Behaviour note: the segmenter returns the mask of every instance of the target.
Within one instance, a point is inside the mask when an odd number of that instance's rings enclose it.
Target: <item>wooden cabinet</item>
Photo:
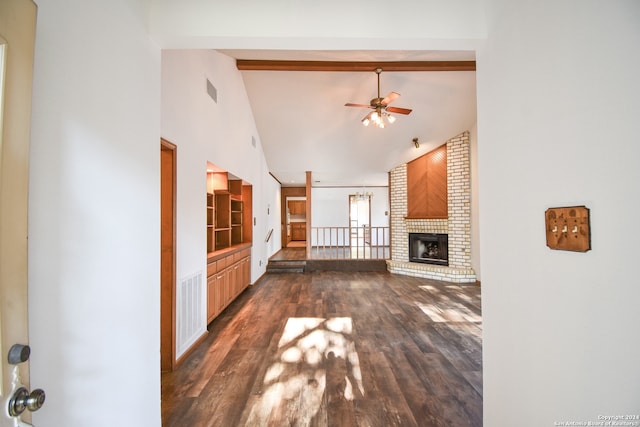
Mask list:
[[[250,283],[250,279],[251,259],[250,254],[251,250],[250,246],[244,245],[239,246],[241,247],[231,248],[220,253],[209,257],[207,267],[207,323],[209,323],[223,311]]]
[[[218,315],[249,285],[251,277],[251,264],[250,259],[252,236],[252,185],[224,171],[209,162],[207,168],[207,214],[206,218],[207,264],[207,318],[209,323]]]
[[[291,230],[291,240],[302,241],[306,240],[306,223],[304,222],[292,222],[291,224],[290,222]]]
[[[446,144],[445,144],[407,164],[407,218],[448,219],[447,162]]]
[[[306,214],[306,201],[302,200],[289,200],[288,203],[289,212],[291,215],[298,216],[305,216]]]

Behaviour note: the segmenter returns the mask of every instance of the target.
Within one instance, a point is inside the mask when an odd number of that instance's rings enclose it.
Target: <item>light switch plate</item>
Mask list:
[[[590,210],[584,206],[573,206],[571,207],[560,207],[550,208],[545,211],[546,241],[547,246],[552,249],[581,252],[585,252],[591,249],[590,216]]]

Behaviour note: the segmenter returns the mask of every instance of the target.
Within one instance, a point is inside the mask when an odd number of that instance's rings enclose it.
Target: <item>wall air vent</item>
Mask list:
[[[256,140],[254,136],[252,136],[251,139],[251,143],[254,148],[256,148]]]
[[[212,99],[217,103],[217,89],[213,85],[207,78],[207,92]]]
[[[203,311],[203,307],[206,307],[206,296],[203,292],[203,272],[199,271],[191,276],[181,280],[177,288],[177,307],[178,315],[176,321],[176,333],[177,347],[176,351],[178,356],[182,354],[206,331],[203,325],[203,321],[206,315]]]

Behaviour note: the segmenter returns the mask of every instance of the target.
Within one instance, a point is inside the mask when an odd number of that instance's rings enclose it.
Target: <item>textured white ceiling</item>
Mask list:
[[[422,155],[454,136],[472,127],[476,122],[476,95],[475,72],[382,72],[380,92],[383,97],[392,90],[402,95],[391,105],[413,109],[410,115],[398,115],[395,123],[381,130],[373,126],[364,127],[360,121],[370,110],[343,106],[348,102],[366,104],[377,95],[377,76],[373,70],[369,72],[259,71],[241,71],[270,171],[284,186],[305,185],[306,171],[312,171],[313,186],[366,186],[387,185],[387,172],[394,167]],[[238,59],[377,61],[469,60],[475,59],[473,52],[443,51],[310,51],[220,50],[225,54]],[[421,146],[416,150],[412,138],[418,138]]]

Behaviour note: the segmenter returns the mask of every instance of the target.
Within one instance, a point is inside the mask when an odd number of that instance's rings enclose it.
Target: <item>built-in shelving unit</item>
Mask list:
[[[208,322],[212,321],[227,305],[249,285],[251,273],[251,264],[250,260],[252,239],[252,185],[224,171],[212,164],[208,164],[207,179],[207,275],[207,316]]]
[[[251,197],[252,193],[251,185],[242,180],[232,176],[223,171],[210,171],[207,177],[207,252],[210,253],[236,245],[251,242]]]

